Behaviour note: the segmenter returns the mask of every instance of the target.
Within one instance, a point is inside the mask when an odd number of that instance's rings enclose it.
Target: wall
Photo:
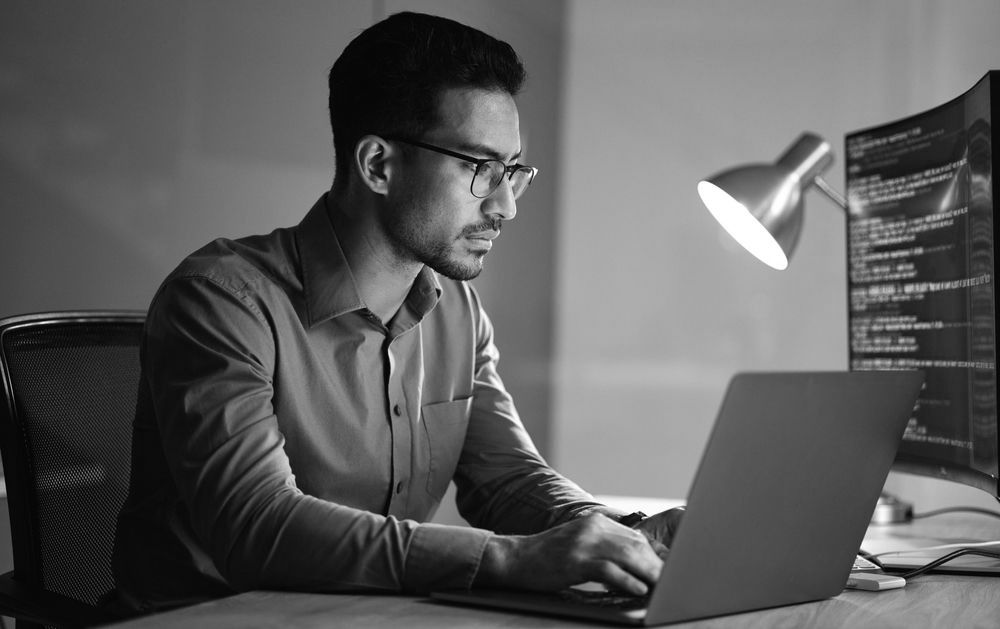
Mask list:
[[[773,272],[739,249],[704,210],[694,188],[700,179],[734,164],[773,160],[805,129],[829,139],[838,157],[825,178],[843,191],[843,137],[847,132],[909,115],[945,102],[972,86],[990,68],[1000,68],[1000,4],[988,0],[847,2],[766,0],[744,3],[709,0],[637,1],[623,11],[619,3],[580,0],[570,3],[558,240],[557,380],[555,389],[554,458],[562,469],[595,493],[685,496],[728,377],[737,370],[842,369],[847,367],[844,220],[839,210],[816,192],[807,195],[805,227],[789,271]],[[941,502],[992,503],[984,493],[944,483],[893,474],[889,487],[929,508]]]
[[[16,2],[6,10],[0,38],[3,63],[0,145],[5,192],[3,203],[4,245],[0,254],[1,314],[56,308],[145,307],[162,277],[186,254],[216,236],[252,234],[295,222],[329,184],[332,161],[328,128],[324,118],[324,72],[349,35],[371,21],[371,7],[359,4],[336,9],[321,1],[297,3],[295,10],[268,3],[49,2]]]

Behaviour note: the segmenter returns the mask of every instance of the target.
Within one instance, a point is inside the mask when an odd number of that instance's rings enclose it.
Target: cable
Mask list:
[[[863,556],[877,565],[881,565],[879,558],[889,555],[899,555],[916,552],[957,549],[920,567],[900,575],[905,579],[910,579],[921,575],[961,556],[968,555],[977,555],[996,559],[1000,559],[1000,552],[992,552],[988,550],[979,550],[983,548],[996,548],[1000,551],[1000,540],[986,542],[943,545],[894,551],[889,551],[873,554],[862,552]],[[1000,518],[1000,512],[976,507],[949,507],[912,515],[913,520],[945,514],[958,512],[973,513]]]
[[[861,557],[871,562],[880,569],[884,569],[882,564],[876,556],[871,553],[861,549],[858,553]]]
[[[962,512],[973,513],[1000,518],[1000,512],[990,510],[976,507],[949,507],[912,515],[912,519],[917,519],[930,517],[948,513]]]
[[[880,565],[879,558],[889,555],[900,555],[917,552],[955,549],[955,550],[909,572],[899,575],[906,579],[913,578],[963,555],[972,554],[996,559],[1000,559],[1000,552],[991,552],[994,549],[1000,551],[1000,540],[975,543],[951,544],[894,551],[889,551],[873,554],[866,553],[868,559]],[[992,550],[980,550],[988,547]]]
[[[996,559],[1000,559],[1000,553],[989,552],[971,548],[962,548],[939,558],[918,568],[898,576],[907,580],[925,573],[933,569],[958,557],[971,554],[988,557]]]
[[[995,547],[1000,547],[1000,540],[995,540],[991,541],[970,543],[960,543],[923,547],[881,552],[870,555],[869,559],[878,558],[890,555],[898,555],[924,552],[928,551],[958,549],[973,549]]]

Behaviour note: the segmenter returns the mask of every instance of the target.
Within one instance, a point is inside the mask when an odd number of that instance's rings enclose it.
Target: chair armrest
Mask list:
[[[73,629],[110,623],[120,619],[102,609],[56,593],[28,586],[18,581],[12,572],[0,575],[0,614],[26,621],[68,629]]]

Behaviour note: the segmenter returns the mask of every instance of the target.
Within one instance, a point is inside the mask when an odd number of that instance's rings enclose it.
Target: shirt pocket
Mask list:
[[[455,472],[464,444],[471,409],[472,397],[463,399],[426,405],[421,409],[422,423],[427,446],[427,492],[438,501],[444,494]]]

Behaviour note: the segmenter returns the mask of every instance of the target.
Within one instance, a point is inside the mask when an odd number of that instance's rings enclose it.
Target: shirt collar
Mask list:
[[[299,251],[302,279],[306,303],[307,325],[311,327],[328,319],[365,308],[356,280],[351,270],[330,219],[326,192],[314,205],[296,229],[296,239]],[[434,308],[442,292],[437,274],[425,265],[417,276],[404,302],[421,318]]]

